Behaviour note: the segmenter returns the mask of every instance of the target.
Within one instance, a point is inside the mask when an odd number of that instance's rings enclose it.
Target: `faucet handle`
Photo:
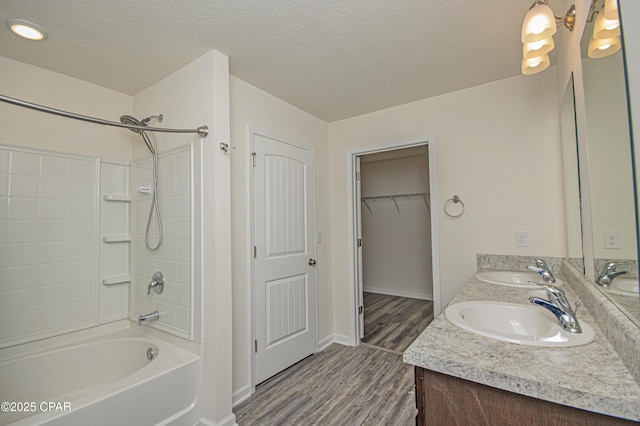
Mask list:
[[[546,290],[548,294],[552,294],[553,296],[560,297],[566,300],[566,297],[564,291],[558,287],[555,286],[547,283],[546,282],[542,283],[537,283],[532,281],[528,281],[528,284],[545,289]]]
[[[152,280],[148,285],[148,290],[147,295],[151,295],[150,294],[152,287],[154,291],[157,295],[158,294],[162,293],[164,289],[166,281],[163,275],[160,271],[156,271],[153,275]]]
[[[535,258],[535,262],[538,267],[546,271],[549,271],[549,269],[545,261],[542,259],[537,258],[536,260]]]

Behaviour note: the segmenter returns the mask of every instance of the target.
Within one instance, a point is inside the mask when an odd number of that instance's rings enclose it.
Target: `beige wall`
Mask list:
[[[24,146],[68,153],[100,157],[104,160],[127,161],[131,159],[131,142],[127,130],[77,121],[11,105],[0,102],[0,143]],[[121,93],[57,73],[6,58],[0,56],[0,93],[6,96],[62,110],[118,122],[120,115],[132,113],[132,97]]]
[[[232,241],[233,301],[233,344],[234,362],[233,371],[235,400],[248,396],[251,374],[251,324],[250,225],[249,217],[250,211],[250,157],[248,134],[248,129],[250,125],[313,147],[315,152],[317,224],[317,230],[322,233],[322,242],[317,245],[318,311],[318,333],[320,342],[329,338],[334,333],[331,260],[331,227],[329,213],[329,186],[328,127],[327,123],[243,81],[232,76],[230,80],[231,132],[231,143],[237,150],[231,157],[232,176],[231,181]]]
[[[333,285],[334,333],[345,336],[350,335],[349,325],[348,242],[346,155],[349,150],[378,146],[426,134],[434,135],[438,205],[431,206],[439,220],[441,299],[443,308],[476,271],[476,253],[483,253],[531,256],[565,256],[566,251],[559,135],[558,105],[555,75],[553,71],[531,76],[518,76],[330,124],[331,207],[333,271]],[[455,194],[459,195],[466,205],[466,213],[458,219],[450,219],[443,212],[443,203]],[[529,234],[529,248],[516,248],[514,232],[525,229]]]

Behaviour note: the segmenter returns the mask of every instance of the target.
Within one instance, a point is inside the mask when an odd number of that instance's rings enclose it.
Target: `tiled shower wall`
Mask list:
[[[0,348],[96,325],[98,317],[97,258],[97,216],[97,159],[57,154],[0,145]]]
[[[144,237],[151,196],[137,191],[137,186],[151,186],[152,172],[150,159],[133,164],[101,163],[99,159],[0,145],[0,348],[53,336],[127,318],[136,319],[138,315],[156,310],[160,311],[160,320],[150,325],[184,338],[192,338],[192,292],[191,185],[191,150],[189,146],[161,155],[160,162],[159,200],[164,230],[164,242],[158,251],[150,251],[145,248]],[[155,270],[162,271],[168,281],[164,293],[147,295],[147,286]],[[151,230],[151,242],[156,243],[157,229],[155,218]]]
[[[135,270],[132,318],[158,310],[161,318],[150,325],[184,338],[192,338],[191,315],[192,300],[191,253],[192,248],[191,229],[191,148],[186,146],[159,156],[159,201],[164,233],[164,241],[158,250],[152,251],[145,247],[145,234],[151,201],[151,195],[139,191],[139,187],[152,187],[152,161],[147,159],[133,163],[133,204],[135,217],[134,232]],[[157,295],[153,290],[147,295],[148,285],[155,271],[161,271],[166,279],[165,291]],[[158,227],[154,213],[150,229],[150,246],[156,246],[158,239]]]

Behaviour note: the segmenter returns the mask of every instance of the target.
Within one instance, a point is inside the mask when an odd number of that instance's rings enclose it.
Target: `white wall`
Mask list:
[[[361,216],[363,243],[363,291],[383,294],[432,300],[433,294],[431,259],[431,242],[430,213],[424,198],[420,197],[397,197],[398,209],[391,199],[367,200],[371,213],[363,204]],[[388,158],[388,152],[368,155],[361,157],[361,179],[362,197],[400,194],[429,193],[429,176],[428,159],[425,146],[421,149],[411,149],[391,151],[399,155],[403,151],[408,151],[412,155],[398,158]]]
[[[0,102],[0,143],[4,143],[69,153],[99,157],[104,160],[127,161],[131,159],[131,141],[127,131],[119,128],[98,125],[56,116]],[[132,113],[132,98],[127,95],[70,77],[6,58],[0,56],[0,91],[3,95],[54,108],[118,122],[120,115]]]
[[[439,214],[440,232],[439,236],[442,300],[443,308],[476,271],[476,253],[534,256],[565,256],[566,248],[561,179],[562,173],[556,82],[554,71],[531,76],[519,76],[333,123],[329,125],[331,178],[331,220],[333,231],[333,298],[335,333],[349,335],[349,307],[347,222],[346,167],[346,151],[364,147],[373,147],[426,134],[433,134],[436,144],[435,159],[439,205],[432,206],[432,214]],[[466,204],[466,213],[459,218],[451,219],[443,213],[443,203],[457,193]],[[516,248],[514,233],[517,229],[529,232],[529,248]]]
[[[195,141],[195,153],[193,161],[195,186],[193,209],[194,243],[191,248],[193,259],[193,281],[192,296],[194,312],[193,331],[194,340],[202,343],[203,375],[202,410],[203,422],[218,424],[235,424],[235,418],[231,410],[232,375],[231,298],[231,235],[229,227],[230,220],[230,157],[218,148],[221,141],[229,141],[229,84],[228,57],[216,51],[211,51],[145,90],[134,96],[135,115],[138,120],[150,115],[164,114],[164,121],[158,127],[194,129],[202,125],[208,125],[210,134],[202,140],[196,134],[161,134],[157,136],[160,153]],[[149,155],[144,145],[140,140],[135,149],[135,157]]]
[[[331,240],[332,232],[329,214],[329,186],[328,127],[327,123],[233,76],[230,79],[231,131],[231,143],[237,150],[232,156],[232,194],[231,207],[233,214],[231,221],[232,232],[233,290],[233,378],[234,402],[247,397],[250,391],[252,338],[251,331],[251,312],[250,207],[250,169],[251,159],[248,136],[249,126],[255,126],[281,136],[313,147],[315,155],[316,185],[317,230],[322,233],[322,242],[317,245],[318,333],[320,342],[333,335],[333,308],[331,260]]]

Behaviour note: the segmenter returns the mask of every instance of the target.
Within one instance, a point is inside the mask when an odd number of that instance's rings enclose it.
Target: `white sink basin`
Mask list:
[[[581,322],[582,333],[572,333],[563,329],[554,315],[550,312],[543,308],[531,305],[497,302],[479,301],[457,303],[446,308],[445,317],[453,324],[463,329],[482,336],[507,342],[533,346],[566,347],[583,345],[592,342],[595,337],[595,331],[587,324]]]
[[[616,277],[611,283],[610,287],[605,288],[606,291],[616,294],[626,296],[631,296],[638,297],[639,293],[639,283],[638,278]]]
[[[535,289],[535,287],[529,284],[528,281],[532,281],[538,283],[543,283],[542,278],[538,273],[525,271],[521,272],[511,271],[483,271],[475,274],[475,278],[483,282],[500,285],[508,286],[516,288],[520,288]],[[557,287],[561,287],[564,283],[560,280],[556,280],[556,282],[551,284]]]

